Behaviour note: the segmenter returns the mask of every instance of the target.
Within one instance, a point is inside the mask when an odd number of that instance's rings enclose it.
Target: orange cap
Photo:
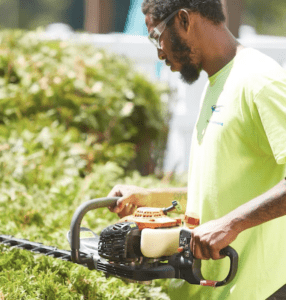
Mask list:
[[[199,216],[195,213],[191,212],[187,212],[185,215],[185,216],[184,220],[187,227],[192,228],[193,228],[197,227],[200,223]]]

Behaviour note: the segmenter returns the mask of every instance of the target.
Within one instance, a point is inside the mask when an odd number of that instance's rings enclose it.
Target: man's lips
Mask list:
[[[173,67],[175,66],[171,66],[173,65],[168,61],[166,59],[165,63],[167,67],[168,65],[173,73],[174,72],[179,71]]]

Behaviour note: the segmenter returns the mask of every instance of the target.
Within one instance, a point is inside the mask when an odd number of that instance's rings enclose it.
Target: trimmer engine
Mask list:
[[[177,202],[173,201],[171,206],[165,209],[159,208],[144,207],[138,208],[134,214],[123,218],[113,225],[110,225],[101,232],[98,245],[98,254],[111,262],[117,263],[118,262],[126,264],[132,262],[142,263],[144,257],[145,265],[148,261],[147,257],[142,254],[141,249],[142,232],[146,229],[150,229],[177,228],[182,224],[182,220],[179,218],[174,219],[167,216],[167,213],[175,209]],[[161,257],[156,256],[156,261],[165,260],[165,256]],[[175,252],[176,252],[179,245],[179,241],[177,237],[177,245]],[[154,264],[154,259],[150,261]]]
[[[142,255],[140,248],[141,230],[140,232],[139,228],[136,223],[132,222],[124,222],[111,225],[106,228],[101,232],[98,245],[98,254],[102,257],[111,261],[116,262],[128,262],[137,261]]]

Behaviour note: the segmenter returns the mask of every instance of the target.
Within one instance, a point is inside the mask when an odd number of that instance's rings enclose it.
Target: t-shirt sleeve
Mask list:
[[[275,159],[278,164],[286,164],[286,79],[282,81],[275,81],[263,87],[254,100],[260,118]]]

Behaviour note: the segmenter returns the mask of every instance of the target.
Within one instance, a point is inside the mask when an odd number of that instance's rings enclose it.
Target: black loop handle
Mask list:
[[[105,198],[100,198],[88,201],[79,206],[75,212],[72,219],[70,228],[71,238],[71,256],[72,260],[74,263],[83,264],[87,263],[89,260],[88,258],[84,258],[80,257],[79,249],[80,247],[80,228],[81,222],[84,216],[88,211],[93,210],[99,208],[107,207],[111,206],[115,206],[118,199],[121,199],[118,197],[107,197]]]
[[[195,279],[196,280],[192,283],[204,286],[208,286],[217,287],[226,285],[230,283],[236,275],[238,267],[238,254],[232,247],[228,246],[222,250],[221,249],[220,254],[224,256],[228,256],[230,259],[230,267],[229,272],[227,276],[224,280],[220,281],[208,280],[204,279],[204,278],[201,273],[201,260],[197,259],[194,260],[193,267],[193,271]]]
[[[222,255],[228,256],[230,260],[230,269],[228,274],[226,278],[222,281],[217,282],[215,286],[217,287],[225,285],[231,282],[235,276],[237,272],[238,266],[238,255],[236,251],[230,246],[227,246],[227,247],[221,250],[220,253]]]

